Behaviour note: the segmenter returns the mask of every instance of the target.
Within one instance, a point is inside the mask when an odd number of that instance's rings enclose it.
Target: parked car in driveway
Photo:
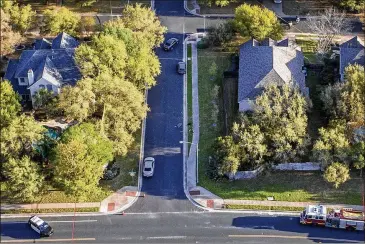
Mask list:
[[[172,38],[168,39],[163,45],[163,49],[166,51],[170,51],[174,49],[172,48],[179,43],[179,40],[176,38]]]
[[[177,72],[180,74],[185,74],[186,72],[186,66],[185,62],[179,62],[177,65]]]
[[[28,221],[28,223],[33,230],[40,234],[40,237],[47,237],[51,236],[54,232],[53,228],[46,222],[37,216],[32,216]]]
[[[148,157],[144,159],[143,174],[144,177],[152,177],[154,173],[155,161],[156,160],[152,157]]]

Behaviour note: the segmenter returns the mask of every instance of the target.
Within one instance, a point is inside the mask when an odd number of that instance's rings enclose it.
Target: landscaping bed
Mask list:
[[[244,3],[245,3],[253,5],[258,5],[258,2],[255,0],[237,0],[237,1],[229,3],[229,5],[224,7],[214,6],[216,5],[208,6],[201,4],[200,5],[198,0],[198,3],[200,7],[200,14],[204,15],[215,14],[234,14],[236,8]]]

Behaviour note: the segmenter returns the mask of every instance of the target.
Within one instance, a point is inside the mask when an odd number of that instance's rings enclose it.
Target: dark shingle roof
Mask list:
[[[72,48],[76,48],[79,44],[79,42],[74,38],[66,33],[62,32],[52,41],[52,49],[57,49]]]
[[[241,45],[240,50],[239,73],[238,96],[238,102],[239,102],[245,99],[251,99],[260,94],[266,85],[275,83],[279,85],[290,83],[293,79],[304,91],[305,85],[305,76],[302,72],[302,68],[304,64],[304,60],[302,52],[292,47],[288,47],[289,43],[287,39],[277,43],[272,40],[265,40],[258,45],[257,41],[252,39]]]
[[[14,91],[18,92],[20,94],[30,94],[30,91],[26,88],[29,86],[20,86],[17,79],[13,77],[15,76],[14,75],[18,66],[18,60],[14,60],[16,59],[12,60],[9,60],[7,67],[6,73],[5,74],[4,79],[9,80],[13,87]]]
[[[14,90],[21,94],[29,94],[28,86],[19,86],[17,78],[23,78],[28,77],[28,72],[31,68],[33,70],[35,82],[42,78],[44,78],[50,82],[57,84],[65,84],[75,85],[77,81],[81,78],[81,73],[75,62],[74,57],[75,50],[74,48],[79,44],[75,39],[65,33],[62,33],[55,38],[51,45],[58,48],[54,49],[48,49],[24,50],[18,60],[11,60],[9,61],[6,73],[6,79],[10,80],[14,88]],[[38,47],[47,47],[46,42],[47,40],[38,40]],[[62,48],[64,47],[73,47],[71,48]]]
[[[344,74],[345,70],[345,69],[348,65],[357,63],[358,64],[364,66],[365,64],[364,46],[360,41],[358,37],[356,36],[340,45],[340,74]]]
[[[42,49],[51,49],[51,41],[50,43],[47,39],[43,38],[41,39],[37,39],[35,42],[34,50],[35,49],[37,50]]]

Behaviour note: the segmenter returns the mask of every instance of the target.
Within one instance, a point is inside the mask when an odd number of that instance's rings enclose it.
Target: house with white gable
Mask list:
[[[61,87],[65,85],[75,85],[77,81],[81,78],[81,73],[76,64],[74,57],[75,49],[79,44],[79,43],[76,39],[65,33],[60,33],[56,38],[51,41],[44,39],[37,40],[34,44],[34,48],[30,50],[24,50],[19,59],[13,59],[9,61],[5,75],[5,79],[10,81],[14,90],[21,96],[23,104],[31,102],[34,95],[41,89],[47,89],[48,91],[52,91],[56,94],[60,93]]]

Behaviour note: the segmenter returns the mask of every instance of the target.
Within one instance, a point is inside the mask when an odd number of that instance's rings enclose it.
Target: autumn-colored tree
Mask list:
[[[46,9],[43,14],[44,16],[43,20],[44,24],[41,28],[41,32],[45,34],[57,35],[58,34],[62,32],[66,32],[71,35],[76,35],[78,31],[80,26],[80,22],[81,18],[78,14],[71,11],[68,8],[64,7],[60,7],[62,8]]]
[[[149,8],[144,7],[140,4],[133,5],[129,5],[124,9],[122,13],[123,17],[123,23],[126,25],[124,26],[134,32],[138,32],[144,35],[144,39],[149,41],[153,47],[158,47],[162,43],[164,38],[164,34],[167,30],[167,28],[161,25],[160,21],[153,10]]]
[[[0,12],[1,18],[1,23],[0,21],[1,26],[0,45],[0,57],[14,52],[15,50],[15,46],[21,42],[22,41],[22,37],[19,32],[17,32],[13,30],[10,24],[10,19],[9,15],[4,12],[3,9],[0,9],[1,13]]]
[[[23,34],[34,24],[36,12],[32,10],[32,7],[28,4],[23,6],[19,6],[19,4],[14,1],[9,0],[4,6],[3,8],[5,13],[9,14],[10,18],[10,24],[13,26],[14,30],[21,32]]]
[[[283,31],[274,12],[266,8],[262,8],[258,6],[245,4],[238,6],[235,10],[235,18],[234,22],[237,30],[244,38],[248,36],[258,40],[262,40],[266,38],[271,38],[275,40],[280,40],[283,36]]]

